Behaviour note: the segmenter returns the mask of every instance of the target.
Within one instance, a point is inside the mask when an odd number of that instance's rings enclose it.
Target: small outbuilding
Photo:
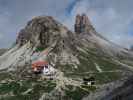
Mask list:
[[[43,61],[37,61],[33,63],[32,64],[32,68],[34,73],[37,74],[42,74],[46,76],[50,75],[54,75],[55,73],[55,69],[51,66],[47,63],[49,62]]]
[[[88,85],[92,85],[90,86],[95,85],[95,78],[92,76],[88,77],[84,77],[83,80],[83,84]]]
[[[42,73],[45,66],[48,66],[48,62],[44,61],[35,61],[37,62],[33,62],[32,65],[33,72],[36,74],[38,74]]]

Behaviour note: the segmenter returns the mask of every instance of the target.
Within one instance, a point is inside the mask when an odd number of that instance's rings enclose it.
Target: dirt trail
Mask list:
[[[102,72],[102,70],[98,64],[96,63],[94,63],[96,67],[96,69],[100,72]]]
[[[64,72],[62,72],[58,70],[55,77],[56,87],[49,93],[45,93],[41,96],[39,100],[44,100],[48,97],[53,99],[52,100],[56,100],[57,98],[54,99],[52,97],[53,93],[58,93],[56,94],[61,93],[62,96],[64,93],[62,89],[66,89],[66,87],[64,86],[71,85],[76,87],[80,87],[81,83],[81,82],[73,80],[73,79],[65,77],[63,73]]]

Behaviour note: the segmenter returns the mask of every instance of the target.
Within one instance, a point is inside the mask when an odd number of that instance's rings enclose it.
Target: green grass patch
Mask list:
[[[9,73],[8,73],[2,72],[4,73],[0,73],[0,81],[7,79],[13,79],[11,74]]]
[[[79,87],[73,87],[71,86],[73,88],[65,90],[65,94],[67,95],[64,98],[68,98],[64,100],[67,100],[68,99],[68,100],[82,100],[82,98],[89,95],[89,91],[85,91],[85,90]],[[69,86],[70,87],[70,86]]]
[[[1,83],[0,86],[0,95],[4,95],[9,94],[6,97],[0,98],[0,100],[38,100],[43,93],[48,93],[52,91],[56,86],[56,83],[53,81],[47,80],[43,81],[45,80],[39,80],[41,81],[33,79],[29,79],[27,80],[20,80],[16,81],[16,80],[10,82],[10,81],[5,82],[7,81],[4,82],[6,83]],[[24,94],[22,93],[24,93],[28,90],[31,89],[28,93]],[[12,94],[14,95],[11,95]]]
[[[89,91],[94,92],[96,90],[96,86],[91,85],[93,86],[85,85],[80,86],[84,89],[88,90]]]
[[[120,70],[121,68],[121,66],[120,65],[115,63],[115,62],[110,59],[98,59],[94,61],[96,61],[96,62],[100,67],[103,71],[111,71]]]
[[[35,51],[38,52],[40,52],[44,50],[46,48],[42,47],[37,47]]]
[[[100,72],[95,72],[93,73],[66,73],[65,75],[68,77],[74,78],[74,79],[78,78],[82,78],[83,80],[84,77],[88,77],[92,75],[92,77],[93,75],[96,81],[96,85],[99,84],[103,84],[111,82],[119,79],[122,78],[122,73],[120,72],[106,72],[98,73]]]

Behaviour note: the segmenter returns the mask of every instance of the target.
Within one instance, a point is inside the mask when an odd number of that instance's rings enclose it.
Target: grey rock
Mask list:
[[[86,14],[82,14],[82,16],[78,14],[76,17],[75,26],[75,32],[79,34],[82,33],[90,33],[90,31],[94,31],[95,30],[92,25],[87,15]]]

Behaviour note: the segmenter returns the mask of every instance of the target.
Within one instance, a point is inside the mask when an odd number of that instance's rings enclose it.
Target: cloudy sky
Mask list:
[[[133,5],[133,0],[0,0],[0,48],[9,47],[10,47],[15,40],[17,32],[24,27],[28,20],[35,16],[45,15],[49,15],[53,16],[58,20],[71,29],[72,29],[74,22],[75,15],[78,13],[86,13],[89,17],[92,23],[98,32],[107,38],[111,41],[120,45],[124,47],[128,47],[133,44],[133,14],[132,10],[133,8],[132,3]]]

